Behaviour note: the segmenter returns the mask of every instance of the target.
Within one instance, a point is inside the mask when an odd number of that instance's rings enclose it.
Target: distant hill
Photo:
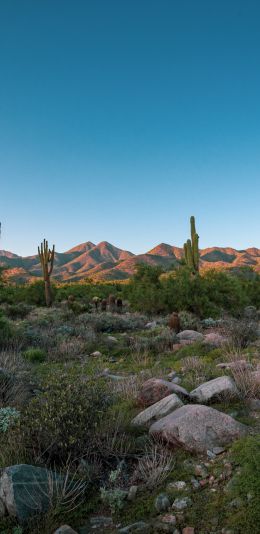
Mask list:
[[[77,281],[88,278],[98,281],[113,280],[126,280],[132,276],[138,263],[142,262],[155,266],[160,266],[166,269],[170,269],[177,265],[179,261],[183,256],[183,249],[164,243],[158,245],[144,254],[136,255],[128,251],[120,249],[104,240],[96,245],[89,240],[65,252],[61,253],[56,252],[53,274],[53,278],[60,281]],[[219,269],[238,268],[244,266],[251,266],[260,273],[260,249],[250,248],[243,250],[238,250],[228,247],[212,247],[200,250],[200,261],[202,269],[215,268]],[[42,274],[38,255],[22,257],[8,251],[0,250],[0,266],[7,268],[6,275],[10,281],[21,283],[37,280]]]

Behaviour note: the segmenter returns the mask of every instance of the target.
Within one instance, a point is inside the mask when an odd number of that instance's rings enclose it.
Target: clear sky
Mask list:
[[[46,236],[61,252],[87,239],[96,242],[104,240],[137,253],[146,251],[160,242],[181,245],[188,236],[190,215],[195,214],[201,246],[260,247],[260,0],[1,0],[0,7],[0,217],[3,226],[0,247],[25,255],[35,253],[39,242]]]

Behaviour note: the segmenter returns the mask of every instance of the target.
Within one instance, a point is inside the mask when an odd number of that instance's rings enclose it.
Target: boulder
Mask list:
[[[49,497],[50,485],[50,477],[51,473],[46,469],[24,464],[5,467],[2,471],[0,481],[0,497],[9,515],[16,518],[20,522],[26,521],[31,516],[43,513],[47,511],[50,503]]]
[[[196,331],[192,330],[186,330],[179,332],[176,337],[177,337],[179,341],[184,340],[194,342],[202,341],[204,336],[200,333]]]
[[[196,402],[201,403],[206,403],[216,398],[221,396],[225,396],[238,397],[239,393],[238,389],[234,381],[231,377],[227,376],[222,376],[209,381],[202,384],[195,389],[190,393],[190,397]]]
[[[132,421],[132,425],[149,425],[153,422],[167,415],[183,405],[182,401],[181,401],[177,395],[173,393],[165,397],[159,401],[152,405],[147,408],[137,415]]]
[[[183,398],[189,398],[189,393],[185,389],[178,385],[168,381],[162,379],[152,378],[143,383],[138,396],[138,400],[141,405],[146,406],[150,406],[154,404],[169,395],[174,393]]]
[[[234,440],[247,434],[249,428],[236,421],[231,417],[212,408],[207,406],[195,404],[183,406],[172,413],[156,422],[151,426],[149,431],[151,436],[156,437],[176,447],[181,447],[186,450],[197,453],[205,453],[214,447],[221,447],[229,444]]]
[[[211,333],[206,334],[204,337],[204,342],[214,347],[220,347],[224,345],[227,341],[227,338],[218,333],[211,332]]]

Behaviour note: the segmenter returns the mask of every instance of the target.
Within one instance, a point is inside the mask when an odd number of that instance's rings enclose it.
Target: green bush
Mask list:
[[[43,458],[46,462],[59,464],[83,456],[93,443],[93,434],[109,401],[104,382],[100,380],[87,380],[68,372],[54,374],[48,377],[42,386],[44,391],[31,401],[21,419],[19,429],[20,439],[24,440],[26,449],[33,449],[37,456]]]
[[[170,313],[174,311],[181,312],[181,311],[190,312],[201,318],[210,317],[218,317],[224,312],[239,316],[245,306],[251,304],[260,307],[260,276],[256,274],[252,279],[242,278],[231,272],[225,272],[213,270],[194,276],[187,267],[178,268],[170,274],[162,274],[161,269],[142,264],[138,266],[134,277],[124,289],[125,295],[129,301],[132,309],[149,313]]]
[[[46,360],[46,355],[45,351],[39,348],[33,348],[33,347],[28,349],[23,352],[23,357],[28,361],[32,363],[40,363]]]

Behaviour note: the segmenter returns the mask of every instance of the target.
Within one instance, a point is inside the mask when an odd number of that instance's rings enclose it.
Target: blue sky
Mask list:
[[[144,252],[162,241],[181,246],[188,236],[190,214],[196,216],[201,247],[217,245],[241,248],[260,245],[259,207],[260,203],[260,2],[255,0],[38,0],[3,0],[0,5],[0,219],[2,223],[1,247],[24,255],[35,253],[39,242],[46,236],[61,251],[86,240],[97,242],[105,240],[134,252]]]

